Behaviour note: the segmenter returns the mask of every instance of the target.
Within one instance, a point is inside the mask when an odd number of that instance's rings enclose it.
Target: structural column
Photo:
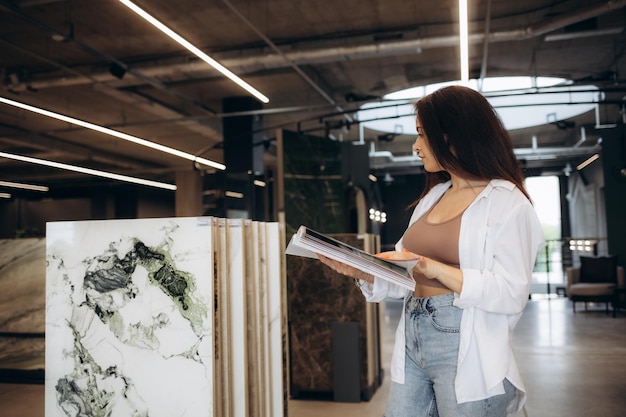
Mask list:
[[[262,221],[262,214],[258,203],[262,198],[262,191],[254,185],[254,180],[263,176],[264,172],[263,159],[264,148],[263,144],[262,117],[254,112],[262,109],[262,103],[251,96],[225,98],[222,103],[223,107],[224,162],[226,166],[224,182],[224,208],[226,217],[243,217]],[[227,115],[232,112],[232,116]]]
[[[224,151],[224,162],[227,168],[227,173],[239,174],[252,172],[259,175],[263,173],[263,148],[262,144],[263,136],[261,131],[262,123],[261,115],[251,113],[262,108],[262,103],[252,97],[231,97],[223,99],[222,103],[224,116],[223,121]],[[231,112],[234,116],[226,116]]]

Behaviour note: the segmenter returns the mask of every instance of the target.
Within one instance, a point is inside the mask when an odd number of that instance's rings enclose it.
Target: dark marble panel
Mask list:
[[[3,372],[0,379],[4,381],[16,381],[21,379],[21,374],[15,371],[23,371],[43,370],[45,361],[45,345],[44,341],[45,315],[45,240],[40,238],[26,238],[0,240],[0,369],[4,371],[11,370],[15,372],[9,373]]]
[[[324,137],[319,137],[283,131],[283,136],[285,208],[286,232],[289,237],[302,224],[325,233],[343,233],[346,229],[346,217],[344,184],[342,179],[340,142],[334,141]]]
[[[368,362],[368,349],[379,349],[378,336],[375,325],[373,337],[376,342],[368,346],[367,333],[372,331],[372,326],[367,326],[366,315],[369,308],[377,323],[378,305],[365,302],[364,298],[352,279],[336,273],[315,259],[288,256],[287,271],[289,290],[289,320],[291,365],[290,370],[290,385],[292,398],[315,396],[331,399],[333,390],[332,333],[332,323],[337,322],[359,322],[360,387],[362,391],[372,390],[372,382],[368,380],[368,372],[378,376],[380,372],[380,366],[377,360],[379,352],[370,352],[370,358]],[[364,248],[364,241],[353,234],[341,234],[332,236],[359,248]]]
[[[26,238],[24,239],[14,239],[0,240],[0,332],[37,333],[43,333],[45,328],[45,240],[38,238]]]

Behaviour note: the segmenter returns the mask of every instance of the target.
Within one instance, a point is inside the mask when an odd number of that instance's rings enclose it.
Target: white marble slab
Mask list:
[[[264,394],[261,363],[261,353],[263,350],[261,332],[261,316],[259,306],[261,260],[260,255],[261,248],[258,241],[259,222],[253,221],[249,221],[245,223],[244,233],[246,268],[246,275],[245,284],[246,284],[248,343],[248,386],[249,414],[255,416],[261,416],[263,400],[262,394]]]
[[[263,394],[263,415],[271,416],[272,409],[271,372],[270,338],[268,316],[269,308],[268,303],[269,303],[267,290],[270,277],[270,269],[268,265],[268,257],[271,251],[267,247],[267,228],[264,224],[259,230],[259,246],[262,248],[260,253],[262,266],[259,287],[259,307],[260,321],[261,343],[262,349],[260,353],[261,368],[264,391]]]
[[[47,229],[46,381],[45,392],[45,413],[47,417],[74,415],[140,416],[163,417],[188,416],[212,416],[213,408],[213,271],[211,224],[208,218],[173,218],[169,219],[154,219],[49,223]]]
[[[245,268],[243,220],[239,219],[229,219],[226,224],[228,239],[228,271],[229,293],[228,303],[230,323],[230,338],[231,366],[233,407],[232,417],[248,417],[249,403],[247,394],[248,386],[248,372],[247,311],[245,280]]]
[[[217,316],[216,325],[216,367],[215,380],[220,382],[215,388],[216,410],[216,416],[231,416],[233,403],[231,384],[231,374],[230,325],[230,317],[228,305],[229,294],[228,267],[228,235],[225,219],[215,219],[213,223],[216,247],[215,253],[216,265],[216,312]]]
[[[285,337],[284,333],[286,324],[285,281],[284,251],[281,249],[285,247],[284,236],[281,232],[279,223],[266,223],[266,250],[267,282],[266,286],[267,300],[268,341],[269,361],[269,381],[270,407],[269,416],[283,416],[286,402],[284,389],[285,385]]]

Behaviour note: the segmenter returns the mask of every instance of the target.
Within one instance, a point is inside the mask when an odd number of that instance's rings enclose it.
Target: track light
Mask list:
[[[459,0],[459,17],[460,39],[460,50],[461,82],[466,83],[469,81],[469,67],[468,36],[468,19],[467,0]]]
[[[579,164],[576,168],[579,171],[583,169],[587,166],[589,165],[596,160],[599,159],[599,154],[595,154],[591,156],[586,160]]]
[[[240,199],[244,198],[244,194],[240,192],[230,191],[225,191],[225,196],[227,197]]]
[[[223,164],[203,158],[140,138],[91,123],[50,111],[12,100],[0,96],[0,102],[6,104],[36,113],[102,133],[157,150],[166,153],[189,160],[195,163],[198,163],[222,170],[226,168]]]
[[[18,183],[6,181],[0,181],[0,186],[7,187],[24,189],[33,191],[37,191],[46,192],[50,189],[46,186],[34,185],[30,184]]]
[[[1,152],[0,153],[0,157],[31,163],[82,173],[111,179],[143,185],[170,190],[174,191],[177,189],[176,185],[164,183],[138,178],[102,171],[77,166],[46,160]]]
[[[158,29],[185,48],[210,65],[218,71],[241,87],[259,100],[264,103],[268,103],[269,99],[233,73],[176,33],[145,11],[131,1],[127,0],[121,0],[119,1]]]

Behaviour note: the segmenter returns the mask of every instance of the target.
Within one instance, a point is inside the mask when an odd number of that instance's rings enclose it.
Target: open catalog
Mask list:
[[[298,230],[292,237],[286,249],[286,254],[318,259],[317,254],[342,262],[367,273],[413,291],[415,287],[415,282],[410,271],[418,260],[389,260],[381,258],[344,243],[304,226],[300,226]]]

